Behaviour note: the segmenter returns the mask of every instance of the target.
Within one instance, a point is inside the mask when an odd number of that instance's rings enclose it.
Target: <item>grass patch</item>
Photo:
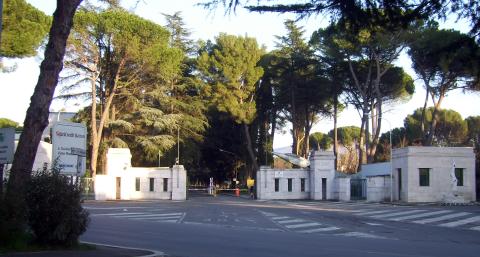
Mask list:
[[[0,247],[0,254],[10,253],[29,252],[55,251],[88,251],[95,250],[96,246],[94,245],[82,243],[69,247],[59,246],[48,246],[40,245],[32,243],[17,243],[7,247]]]

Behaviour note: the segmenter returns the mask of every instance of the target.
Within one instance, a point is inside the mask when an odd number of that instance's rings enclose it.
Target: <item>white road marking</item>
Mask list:
[[[370,218],[387,218],[391,217],[404,215],[409,214],[417,213],[426,211],[424,210],[409,210],[411,211],[397,212],[393,213],[385,214],[370,216]]]
[[[480,216],[475,216],[465,219],[459,220],[452,222],[441,224],[438,226],[447,227],[454,227],[471,223],[475,222],[480,221]]]
[[[357,213],[354,215],[368,216],[366,215],[378,214],[385,213],[393,211],[394,210],[381,210],[379,211],[373,211],[363,212]]]
[[[123,216],[125,215],[144,214],[143,212],[141,213],[135,213],[131,212],[133,213],[110,213],[96,214],[92,214],[89,216]]]
[[[293,225],[285,225],[285,227],[290,229],[297,228],[308,227],[312,226],[316,226],[321,225],[320,223],[312,222],[310,223],[305,223]]]
[[[177,219],[177,220],[179,219],[183,216],[179,215],[173,215],[171,216],[163,216],[143,217],[137,217],[129,218],[127,219],[136,220],[160,220]]]
[[[439,214],[443,214],[451,212],[450,210],[440,210],[442,211],[438,211],[432,212],[419,214],[404,216],[402,217],[392,218],[388,220],[397,221],[401,221],[410,219],[421,218],[430,216],[434,216]]]
[[[335,227],[327,227],[323,228],[319,228],[306,230],[297,231],[295,232],[304,233],[310,233],[323,232],[332,231],[340,229],[341,228]]]
[[[144,214],[127,215],[120,216],[123,218],[137,218],[154,217],[170,216],[177,215],[181,215],[184,213],[173,213],[163,214],[159,214],[143,213]]]
[[[387,239],[386,237],[378,236],[371,234],[359,232],[349,232],[345,233],[337,234],[338,235],[351,237],[368,238],[383,239]]]
[[[431,223],[440,221],[447,220],[453,218],[464,216],[471,214],[472,213],[465,212],[461,212],[459,213],[455,213],[434,218],[425,219],[413,221],[414,223],[423,224]]]
[[[305,220],[301,219],[294,219],[292,220],[284,220],[278,221],[279,224],[283,224],[294,223],[305,222]]]
[[[480,231],[480,226],[478,226],[470,228],[472,230]]]
[[[270,219],[275,220],[289,219],[292,217],[280,216],[276,216],[278,217],[273,217]]]

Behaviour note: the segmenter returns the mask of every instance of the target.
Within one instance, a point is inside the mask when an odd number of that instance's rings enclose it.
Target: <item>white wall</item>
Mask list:
[[[367,201],[372,202],[381,202],[390,201],[390,193],[391,195],[390,188],[391,182],[389,175],[387,176],[383,176],[379,175],[381,176],[370,176],[366,178],[367,191]]]
[[[393,167],[396,172],[400,167],[402,174],[402,187],[401,200],[409,202],[443,202],[450,196],[454,194],[464,201],[475,201],[475,156],[472,148],[468,147],[408,147],[393,150]],[[461,186],[453,188],[451,175],[453,162],[455,162],[457,168],[463,168],[464,186]],[[429,186],[420,186],[419,177],[419,168],[429,168]],[[394,184],[398,191],[398,175],[395,171]]]
[[[183,166],[179,165],[173,166],[173,168],[163,167],[144,168],[138,167],[131,167],[131,155],[129,149],[123,148],[109,148],[107,155],[107,166],[106,175],[97,175],[95,178],[95,190],[96,200],[113,200],[117,199],[117,178],[120,178],[120,199],[125,200],[156,199],[186,200],[186,172]],[[150,191],[150,179],[154,179],[154,186],[153,191]],[[136,187],[136,183],[137,177],[140,181],[140,186],[138,191]],[[164,192],[164,179],[167,179],[167,190]]]
[[[306,169],[273,169],[267,166],[261,166],[259,171],[257,173],[257,199],[309,199],[310,195],[310,190],[309,171]],[[305,191],[301,192],[301,178],[305,179]],[[275,179],[279,179],[279,191],[275,192]],[[292,179],[292,191],[288,192],[288,179]]]

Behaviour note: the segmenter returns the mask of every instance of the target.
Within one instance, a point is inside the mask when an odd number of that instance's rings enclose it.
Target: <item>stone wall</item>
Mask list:
[[[106,175],[97,175],[95,178],[95,200],[113,200],[117,199],[126,200],[156,199],[186,200],[186,171],[182,165],[176,165],[171,168],[165,167],[144,168],[131,166],[131,155],[129,149],[123,148],[109,148],[107,155],[107,166]],[[153,187],[149,187],[151,182]]]

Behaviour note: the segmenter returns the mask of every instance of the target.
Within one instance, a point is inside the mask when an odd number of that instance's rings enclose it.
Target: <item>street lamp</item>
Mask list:
[[[393,153],[392,134],[392,127],[390,121],[382,117],[382,120],[386,121],[389,125],[389,134],[390,152],[390,185],[390,202],[393,202],[393,166],[392,157]]]

